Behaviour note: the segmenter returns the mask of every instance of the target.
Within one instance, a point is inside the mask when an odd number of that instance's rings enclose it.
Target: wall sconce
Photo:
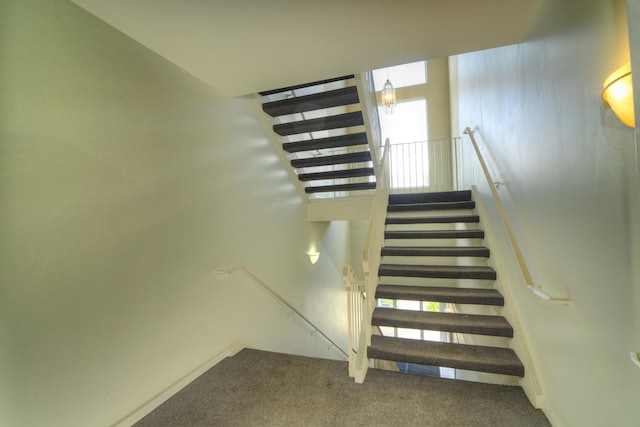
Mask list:
[[[612,73],[604,82],[604,88],[601,95],[604,102],[603,108],[611,108],[619,120],[628,127],[635,128],[635,121],[631,67],[630,61]]]
[[[319,252],[314,251],[310,251],[306,253],[309,257],[309,262],[310,260],[311,264],[316,264],[317,260],[318,261],[320,254]]]

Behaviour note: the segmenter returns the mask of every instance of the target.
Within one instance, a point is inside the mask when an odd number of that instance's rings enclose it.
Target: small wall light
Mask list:
[[[633,96],[632,78],[631,73],[631,64],[627,63],[612,73],[604,82],[604,88],[602,92],[602,98],[604,102],[604,108],[611,108],[620,121],[627,126],[631,127],[635,127],[635,120]]]
[[[311,263],[311,264],[315,264],[318,260],[320,255],[320,253],[315,251],[311,251],[307,252],[307,254]]]

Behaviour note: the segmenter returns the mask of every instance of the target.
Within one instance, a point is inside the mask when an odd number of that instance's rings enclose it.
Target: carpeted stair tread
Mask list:
[[[356,168],[354,169],[347,169],[341,170],[329,171],[310,173],[299,174],[297,178],[301,181],[305,181],[324,180],[331,179],[350,178],[366,176],[375,176],[374,168]]]
[[[430,203],[447,202],[470,201],[472,200],[472,195],[470,190],[464,190],[460,191],[433,192],[425,193],[389,194],[389,204],[417,204]]]
[[[361,133],[356,133],[325,138],[316,139],[297,142],[290,142],[281,144],[285,152],[292,153],[325,149],[329,149],[361,145],[365,145],[368,143],[366,133],[360,132]]]
[[[292,114],[309,111],[353,104],[359,104],[359,99],[356,86],[349,86],[343,88],[321,92],[303,96],[293,97],[275,101],[263,103],[262,105],[263,111],[273,117]]]
[[[361,151],[361,152],[333,155],[315,157],[300,159],[295,159],[291,160],[291,165],[295,168],[300,168],[320,166],[365,162],[371,161],[371,155],[369,151]]]
[[[346,113],[312,119],[283,123],[274,125],[273,129],[278,135],[285,136],[302,133],[333,129],[343,128],[362,125],[364,124],[362,111],[355,111]]]
[[[469,345],[440,342],[423,341],[373,335],[371,339],[371,344],[367,350],[367,357],[375,359],[379,359],[438,366],[516,376],[524,377],[524,366],[512,349],[506,348]]]
[[[381,251],[381,256],[426,256],[449,257],[482,257],[487,258],[491,255],[489,249],[485,247],[470,247],[454,246],[432,247],[426,247],[384,246]]]
[[[427,330],[495,336],[513,338],[513,329],[505,318],[501,316],[435,312],[430,312],[377,307],[373,310],[372,325]]]
[[[479,215],[458,215],[456,216],[434,216],[412,217],[387,217],[385,223],[389,225],[392,224],[428,224],[451,223],[479,223]]]
[[[448,210],[467,209],[471,209],[475,208],[475,201],[455,201],[453,202],[422,203],[414,204],[389,204],[387,210],[389,212],[399,212],[422,211]]]
[[[349,191],[372,190],[376,188],[376,182],[363,182],[361,183],[353,183],[332,185],[322,186],[313,186],[305,187],[305,193],[310,194],[314,193],[327,192]]]
[[[392,276],[411,277],[434,278],[457,279],[465,279],[496,280],[496,273],[493,268],[486,266],[459,266],[437,265],[421,265],[381,264],[378,271],[378,276]]]
[[[416,231],[412,230],[392,231],[385,231],[384,235],[385,239],[484,239],[484,231],[477,229],[471,229],[469,230],[434,230]]]
[[[315,86],[321,85],[334,82],[345,80],[353,79],[355,76],[353,74],[317,81],[296,85],[265,91],[258,92],[261,96],[266,96],[278,93],[287,92],[293,90]]]
[[[428,301],[450,303],[504,306],[504,297],[495,289],[468,288],[448,287],[418,286],[397,285],[379,284],[376,289],[375,298],[408,300],[415,301]]]

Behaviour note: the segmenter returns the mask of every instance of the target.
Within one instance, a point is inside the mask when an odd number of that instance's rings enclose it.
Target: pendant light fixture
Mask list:
[[[386,82],[383,87],[382,92],[382,108],[386,115],[390,115],[393,114],[396,104],[396,94],[395,89],[389,79],[388,72],[387,70],[387,78]]]

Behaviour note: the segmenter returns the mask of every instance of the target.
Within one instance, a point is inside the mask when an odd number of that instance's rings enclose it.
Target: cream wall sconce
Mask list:
[[[314,251],[311,251],[307,252],[307,254],[309,256],[309,260],[311,264],[316,264],[317,260],[318,261],[320,254],[319,252]]]
[[[605,80],[603,90],[601,95],[604,102],[603,108],[610,108],[624,125],[633,128],[635,127],[635,121],[631,67],[630,61],[615,71]]]

